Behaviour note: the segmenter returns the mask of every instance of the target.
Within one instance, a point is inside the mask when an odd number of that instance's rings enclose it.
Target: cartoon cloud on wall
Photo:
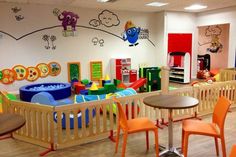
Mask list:
[[[89,21],[89,24],[94,27],[99,27],[97,26],[104,25],[105,27],[109,27],[118,26],[120,23],[120,21],[117,15],[114,13],[108,10],[103,10],[100,14],[99,12],[98,19],[93,19]]]

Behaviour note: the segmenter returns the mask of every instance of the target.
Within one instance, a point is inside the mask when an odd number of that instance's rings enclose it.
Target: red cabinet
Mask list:
[[[121,59],[111,59],[111,70],[110,68],[111,73],[111,77],[112,79],[116,79],[120,80],[125,83],[128,83],[133,82],[137,80],[137,70],[132,70],[131,67],[131,58],[123,58]]]

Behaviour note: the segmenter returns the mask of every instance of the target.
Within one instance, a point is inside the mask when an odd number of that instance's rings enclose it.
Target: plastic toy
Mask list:
[[[134,95],[138,94],[137,93],[133,88],[127,88],[127,89],[114,93],[112,96],[121,97],[129,96]],[[116,114],[117,110],[117,107],[114,103],[113,105],[113,112],[116,116],[117,112]],[[111,95],[106,95],[106,99],[109,99],[111,96]],[[134,114],[134,109],[132,106],[132,117]],[[108,112],[110,108],[108,104],[107,107]],[[128,107],[127,109],[127,115],[128,113]]]
[[[85,79],[81,80],[81,83],[87,86],[90,82],[88,79]]]
[[[128,87],[122,82],[118,84],[117,87],[119,89],[126,89]],[[132,86],[132,88],[133,88],[133,87]]]
[[[160,90],[161,88],[161,80],[160,75],[161,69],[157,67],[146,67],[144,68],[139,68],[139,77],[141,78],[145,78],[147,79],[146,84],[143,84],[146,86],[140,86],[140,91],[144,91],[146,87],[146,91],[151,92],[149,91]]]
[[[146,79],[144,78],[140,78],[140,79],[136,81],[129,86],[129,88],[132,88],[136,90],[141,87],[145,85],[143,84],[146,84]]]
[[[112,58],[110,61],[111,77],[112,79],[116,79],[120,80],[125,83],[131,83],[136,81],[137,79],[137,70],[131,69],[131,58]]]
[[[92,91],[97,90],[98,90],[98,88],[96,84],[97,83],[92,83],[92,85],[89,90],[94,90]]]
[[[81,128],[82,128],[82,114],[80,111],[77,115],[78,121],[78,127]],[[86,127],[89,123],[89,111],[87,108],[85,111],[85,121]],[[70,121],[70,129],[73,129],[74,127],[74,115],[72,114],[69,115]],[[65,129],[66,127],[66,120],[64,112],[62,115],[62,120],[61,118],[62,124],[62,128]],[[57,115],[58,114],[54,113],[54,121],[57,122]],[[94,109],[92,114],[93,116],[94,117],[96,112]]]
[[[80,82],[75,82],[73,86],[74,86],[74,87],[75,94],[80,94],[81,89],[82,90],[85,90],[85,85]]]
[[[197,68],[198,72],[200,70],[206,70],[206,68],[209,72],[210,68],[210,55],[208,54],[204,54],[206,55],[197,55],[198,64],[197,62],[198,66],[197,64],[198,70]]]
[[[54,97],[49,93],[47,92],[40,92],[36,94],[32,97],[31,102],[34,103],[47,104],[45,105],[58,106],[68,104],[73,104],[73,101],[67,98],[68,99],[64,99],[59,101],[55,101]]]
[[[20,99],[24,101],[30,102],[32,97],[36,94],[40,92],[47,92],[51,94],[54,98],[56,100],[67,98],[70,96],[71,96],[71,85],[68,83],[43,83],[41,84],[33,84],[24,86],[20,88]]]
[[[199,70],[197,73],[197,78],[200,79],[205,79],[210,77],[211,76],[209,71],[207,69],[205,70]]]
[[[3,74],[1,70],[0,72],[0,80],[2,80],[3,76]]]

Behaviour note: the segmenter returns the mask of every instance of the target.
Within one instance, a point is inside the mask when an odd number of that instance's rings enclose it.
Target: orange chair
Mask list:
[[[230,156],[228,157],[236,157],[236,145],[233,145],[233,146],[231,150]]]
[[[118,118],[117,135],[115,152],[117,154],[119,141],[120,129],[122,129],[123,133],[123,142],[122,153],[122,157],[125,157],[125,155],[127,140],[128,134],[136,133],[137,132],[141,132],[145,131],[146,133],[146,143],[147,151],[149,148],[149,136],[148,132],[151,131],[153,131],[155,135],[155,141],[156,157],[160,156],[159,155],[158,140],[158,129],[153,122],[152,122],[147,118],[137,118],[129,120],[127,120],[126,116],[123,110],[122,106],[119,101],[115,98],[114,97],[114,102],[117,103],[118,109],[118,114],[119,112]]]
[[[218,143],[217,139],[219,138],[221,140],[222,150],[223,157],[226,157],[225,139],[224,136],[224,124],[226,116],[227,113],[230,106],[230,102],[224,97],[220,97],[216,105],[215,106],[212,119],[212,123],[207,123],[202,121],[196,120],[187,120],[183,121],[182,134],[182,146],[184,157],[187,157],[188,143],[188,141],[189,135],[193,134],[209,136],[214,137],[215,141],[216,152],[217,156],[219,156],[219,152]]]

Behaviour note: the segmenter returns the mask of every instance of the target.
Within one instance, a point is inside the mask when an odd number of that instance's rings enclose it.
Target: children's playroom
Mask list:
[[[60,1],[54,0],[46,1],[24,0],[0,0],[0,97],[0,156],[5,157],[47,156],[90,157],[96,156],[101,157],[141,157],[145,156],[176,157],[236,157],[236,109],[236,8],[236,0],[231,0],[223,3],[219,0],[191,1],[165,1],[141,0],[137,2],[133,0],[78,0]],[[196,6],[204,7],[197,10]]]

